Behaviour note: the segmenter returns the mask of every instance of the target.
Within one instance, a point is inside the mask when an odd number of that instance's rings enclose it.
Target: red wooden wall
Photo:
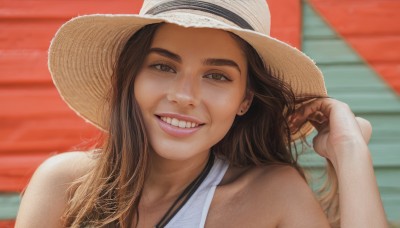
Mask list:
[[[386,82],[390,86],[400,95],[400,5],[400,1],[392,0],[321,0],[309,0],[315,8],[326,20],[371,66]]]
[[[53,36],[60,25],[71,18],[79,15],[97,13],[127,13],[138,12],[143,0],[118,0],[114,1],[100,0],[27,0],[22,1],[6,0],[0,0],[0,192],[19,192],[24,188],[36,167],[46,158],[52,154],[75,149],[81,147],[83,142],[88,140],[97,134],[97,130],[75,115],[62,101],[52,83],[47,67],[47,49]],[[272,35],[280,38],[298,47],[300,46],[300,0],[268,0],[273,17],[272,24]]]

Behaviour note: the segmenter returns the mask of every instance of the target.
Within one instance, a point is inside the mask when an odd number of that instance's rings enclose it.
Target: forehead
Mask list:
[[[235,40],[231,34],[225,31],[221,30],[206,28],[186,28],[171,24],[164,24],[156,31],[151,47],[162,47],[174,52],[179,53],[191,52],[200,55],[205,55],[204,57],[233,58],[244,62],[245,56],[237,40]]]

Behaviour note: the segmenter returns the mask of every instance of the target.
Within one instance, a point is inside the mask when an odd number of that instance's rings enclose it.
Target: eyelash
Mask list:
[[[163,72],[171,73],[176,73],[175,69],[167,64],[157,63],[159,64],[156,64],[150,65],[150,67],[155,69],[156,70]],[[218,81],[232,81],[229,77],[224,74],[220,73],[210,73],[206,75],[203,77],[210,79]],[[211,76],[218,76],[219,79],[216,79]],[[167,68],[169,69],[165,69],[165,67]],[[162,69],[163,67],[164,69],[164,70]],[[171,71],[172,69],[172,72]],[[210,76],[212,77],[209,77]]]
[[[156,70],[169,73],[176,73],[175,69],[172,67],[171,67],[167,64],[157,63],[159,64],[156,64],[150,65],[150,67],[155,69]],[[162,67],[163,68],[165,67],[169,68],[166,70],[165,68],[163,71]],[[170,71],[171,69],[172,71],[172,72]]]
[[[222,81],[232,81],[229,77],[223,74],[219,73],[210,73],[205,76],[205,77],[213,80]],[[215,75],[219,77],[221,79],[215,79],[208,77],[206,77],[211,75]]]

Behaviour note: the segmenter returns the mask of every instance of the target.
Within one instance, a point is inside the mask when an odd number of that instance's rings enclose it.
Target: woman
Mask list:
[[[335,186],[338,180],[341,227],[386,227],[385,217],[376,184],[367,144],[371,134],[371,127],[366,120],[355,118],[348,106],[338,101],[327,98],[321,73],[308,57],[288,45],[269,37],[269,12],[264,0],[238,1],[163,1],[149,0],[144,2],[140,15],[95,15],[79,17],[64,25],[53,40],[49,53],[49,67],[54,81],[61,95],[70,107],[85,119],[106,131],[104,146],[91,152],[72,152],[54,156],[43,163],[35,173],[24,194],[17,220],[16,227],[261,227],[328,227],[338,221]],[[296,151],[291,150],[291,142],[310,133],[311,124],[319,131],[313,142],[314,149],[329,161],[337,177],[327,195],[319,202],[307,185],[303,172],[296,160]]]

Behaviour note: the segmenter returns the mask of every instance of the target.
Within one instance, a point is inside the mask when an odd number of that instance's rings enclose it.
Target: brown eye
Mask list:
[[[229,78],[222,74],[216,73],[211,73],[206,75],[203,77],[210,79],[218,81],[232,81]]]
[[[172,73],[176,73],[174,69],[171,67],[165,64],[155,64],[150,66],[155,69],[160,71]]]

